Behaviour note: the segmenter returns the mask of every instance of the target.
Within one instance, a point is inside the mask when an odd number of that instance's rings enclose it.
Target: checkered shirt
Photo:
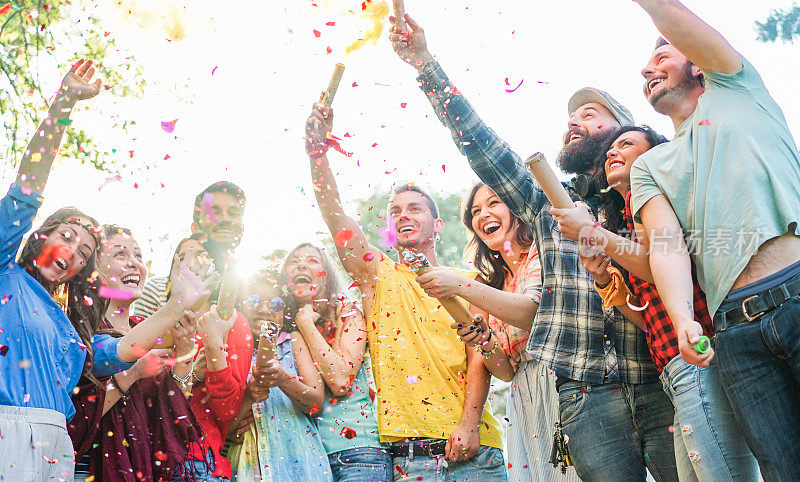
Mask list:
[[[472,169],[522,221],[531,225],[542,268],[542,297],[527,348],[534,359],[549,367],[560,377],[596,384],[615,382],[638,383],[655,380],[658,375],[649,354],[644,334],[615,309],[603,310],[601,299],[593,287],[592,278],[580,263],[576,243],[562,236],[559,226],[548,212],[552,206],[542,190],[524,167],[519,156],[484,123],[466,100],[450,82],[438,63],[428,63],[418,80],[442,123],[449,129],[458,148],[468,159]],[[577,200],[582,199],[569,187],[570,196]]]

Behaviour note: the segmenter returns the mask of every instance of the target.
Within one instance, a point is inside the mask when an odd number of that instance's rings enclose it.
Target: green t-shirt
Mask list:
[[[641,155],[631,168],[632,210],[637,219],[643,205],[654,196],[662,194],[669,200],[684,230],[689,248],[696,265],[699,282],[707,297],[712,316],[761,244],[792,229],[800,235],[800,161],[797,148],[781,110],[770,95],[755,68],[744,57],[742,70],[734,74],[705,72],[705,88],[692,115],[682,123],[672,141],[658,146]],[[658,249],[657,239],[652,239],[650,249]]]

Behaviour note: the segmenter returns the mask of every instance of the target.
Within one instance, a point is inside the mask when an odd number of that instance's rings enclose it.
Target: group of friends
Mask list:
[[[18,480],[381,480],[644,481],[649,473],[656,481],[796,480],[800,470],[800,157],[783,115],[753,66],[721,36],[677,0],[634,0],[650,15],[661,34],[642,72],[645,96],[655,111],[671,118],[677,132],[670,141],[649,127],[635,123],[629,111],[606,92],[587,86],[568,99],[568,122],[557,166],[574,178],[563,184],[575,206],[555,208],[519,156],[484,123],[427,48],[423,29],[407,14],[389,36],[396,54],[417,71],[420,88],[479,178],[461,207],[469,239],[465,251],[475,271],[440,267],[435,251],[443,225],[435,199],[418,184],[396,184],[385,213],[397,257],[370,245],[358,222],[344,211],[327,155],[334,114],[328,105],[316,102],[306,124],[306,147],[317,206],[335,241],[339,260],[362,296],[351,300],[329,252],[309,242],[291,249],[279,270],[266,270],[240,284],[236,311],[228,316],[217,309],[218,286],[243,235],[244,191],[229,181],[216,182],[196,196],[190,235],[177,245],[170,275],[148,279],[139,246],[128,228],[102,223],[74,208],[60,208],[23,241],[42,201],[42,193],[73,106],[99,93],[91,61],[79,61],[71,69],[23,155],[17,179],[0,203],[0,478]],[[510,383],[506,438],[487,401],[492,376]],[[443,306],[455,297],[470,307],[471,323],[457,322]],[[432,269],[417,272],[402,253],[424,256]],[[271,358],[259,359],[259,343],[271,342]],[[265,325],[279,327],[271,337],[264,337]]]

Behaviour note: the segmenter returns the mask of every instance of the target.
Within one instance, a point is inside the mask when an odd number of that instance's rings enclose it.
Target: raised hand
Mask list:
[[[554,220],[558,222],[563,235],[571,240],[578,241],[589,234],[589,230],[594,224],[594,220],[590,210],[589,206],[581,202],[575,202],[575,207],[571,208],[563,209],[552,207],[550,212]]]
[[[198,318],[198,331],[207,353],[213,349],[221,348],[226,343],[228,334],[233,327],[237,319],[238,315],[235,311],[227,320],[223,319],[218,313],[216,305],[212,305],[209,311],[205,313]]]
[[[389,38],[392,43],[392,47],[401,59],[414,67],[420,72],[426,63],[434,61],[433,57],[428,50],[424,31],[409,15],[405,15],[405,19],[407,26],[407,33],[399,33],[394,26],[395,22],[394,16],[389,18],[393,26]]]
[[[173,262],[178,264],[178,269],[174,271],[176,274],[172,280],[171,297],[175,298],[184,309],[190,309],[209,295],[214,284],[219,281],[219,275],[215,272],[209,273],[207,269],[195,254],[194,248],[190,248],[182,261],[176,256]]]
[[[92,98],[99,94],[102,82],[99,78],[92,82],[92,78],[95,72],[92,60],[79,59],[72,67],[62,80],[60,92],[71,100],[84,100]]]
[[[320,101],[314,104],[311,114],[306,123],[306,150],[308,155],[314,157],[323,155],[327,151],[328,143],[328,136],[332,130],[333,120],[333,109],[324,105]]]

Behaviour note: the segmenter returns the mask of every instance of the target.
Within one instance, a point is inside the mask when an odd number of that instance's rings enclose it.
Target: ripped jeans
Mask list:
[[[667,364],[661,375],[662,383],[675,408],[673,432],[678,473],[680,481],[758,481],[758,466],[754,457],[747,445],[742,431],[735,417],[728,399],[722,386],[716,358],[712,360],[710,367],[700,368],[685,362],[679,354]]]

